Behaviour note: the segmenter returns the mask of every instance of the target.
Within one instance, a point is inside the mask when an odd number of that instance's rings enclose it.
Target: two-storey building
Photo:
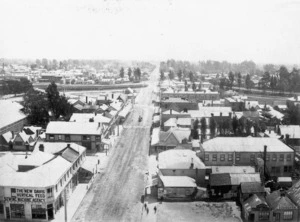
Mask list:
[[[87,123],[81,122],[56,122],[54,121],[49,123],[46,129],[46,141],[51,142],[73,142],[86,147],[87,151],[97,151],[101,150],[101,137],[103,130],[103,125],[100,123],[91,122]]]
[[[257,157],[264,159],[264,146],[267,146],[266,158],[266,168],[271,176],[290,176],[294,168],[294,150],[279,140],[275,138],[271,138],[245,137],[218,137],[203,143],[200,148],[201,150],[201,156],[206,166],[255,166]]]

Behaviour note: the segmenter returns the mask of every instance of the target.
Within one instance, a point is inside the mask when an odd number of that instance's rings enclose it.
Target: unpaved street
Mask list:
[[[148,154],[150,135],[150,127],[152,123],[153,108],[152,104],[152,94],[155,81],[158,77],[158,67],[152,75],[148,87],[142,89],[136,99],[136,102],[131,113],[124,124],[124,129],[116,145],[111,151],[109,161],[104,173],[97,176],[91,189],[83,200],[75,215],[73,216],[72,221],[80,222],[89,221],[141,221],[142,207],[141,198],[144,193],[144,184],[145,174],[148,168]],[[138,122],[138,116],[143,114],[143,122]]]

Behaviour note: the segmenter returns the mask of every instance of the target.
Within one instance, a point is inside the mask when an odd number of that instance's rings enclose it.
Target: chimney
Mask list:
[[[172,109],[170,109],[170,115],[172,115]]]
[[[112,93],[111,97],[112,95],[112,100],[114,98],[114,94]]]
[[[105,101],[107,101],[107,95],[105,95]]]
[[[193,158],[191,158],[191,164],[190,169],[193,169],[194,167]]]
[[[97,116],[97,112],[95,112],[95,116]]]
[[[39,151],[44,152],[44,146],[45,145],[41,144],[39,146]]]
[[[222,112],[220,112],[220,117],[222,117]]]
[[[214,117],[214,115],[215,114],[211,113],[211,117]]]
[[[285,135],[285,140],[286,144],[289,144],[289,141],[290,135],[288,134]]]
[[[39,130],[36,130],[36,137],[40,136],[39,135]]]
[[[229,112],[229,117],[231,120],[232,116],[232,112]]]
[[[67,145],[67,148],[71,148],[69,142]]]
[[[295,101],[298,101],[298,96],[296,94],[294,97]]]
[[[86,96],[86,103],[88,103],[88,96]]]

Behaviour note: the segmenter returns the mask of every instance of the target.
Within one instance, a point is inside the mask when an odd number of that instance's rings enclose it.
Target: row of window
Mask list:
[[[64,135],[64,138],[63,135],[58,135],[58,140],[63,140],[63,137],[65,141],[71,141],[71,136],[69,135]],[[89,141],[91,140],[91,136],[89,135],[83,135],[82,138],[82,140]],[[49,134],[49,140],[55,140],[55,135],[53,134]],[[95,137],[96,141],[100,141],[101,140],[101,136],[100,135]]]
[[[259,220],[269,220],[270,216],[270,212],[266,211],[260,211],[258,216],[259,218]],[[284,211],[283,214],[283,220],[292,220],[293,218],[293,211]],[[281,213],[274,212],[273,214],[275,218],[276,221],[280,221]]]
[[[67,172],[60,180],[59,183],[61,187],[63,186],[64,182],[66,182],[68,178],[69,180],[69,176],[72,176],[72,174],[71,170],[75,171],[75,170],[79,165],[81,161],[82,161],[86,154],[85,152],[84,152],[79,159],[77,159],[73,165]],[[58,192],[58,184],[56,184],[55,189],[56,192]]]
[[[274,162],[278,160],[281,162],[283,162],[285,158],[285,155],[283,154],[279,154],[279,156],[276,154],[272,154],[270,157],[270,154],[267,154],[266,157],[266,161],[274,161]],[[257,157],[263,158],[263,155],[261,154],[250,154],[250,161],[255,161],[255,158],[259,158]],[[226,154],[219,154],[220,158],[220,161],[225,161],[226,159]],[[212,154],[212,161],[218,161],[218,154]],[[227,154],[227,161],[233,161],[233,154]],[[286,157],[286,161],[288,161],[288,162],[292,160],[292,156],[291,154],[287,154]],[[235,156],[235,161],[240,161],[240,153],[236,153]],[[210,161],[210,156],[209,154],[205,154],[205,161]],[[271,157],[272,159],[269,158]]]

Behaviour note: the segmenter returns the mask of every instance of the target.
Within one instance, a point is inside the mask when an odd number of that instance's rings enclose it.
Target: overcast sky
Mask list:
[[[227,60],[231,62],[239,62],[245,60],[252,60],[258,63],[277,63],[300,64],[300,1],[286,0],[251,0],[247,1],[239,0],[147,0],[73,0],[67,1],[57,0],[0,0],[0,58],[21,58],[76,59],[120,59],[159,60],[171,58],[195,61],[211,59],[216,60]]]

